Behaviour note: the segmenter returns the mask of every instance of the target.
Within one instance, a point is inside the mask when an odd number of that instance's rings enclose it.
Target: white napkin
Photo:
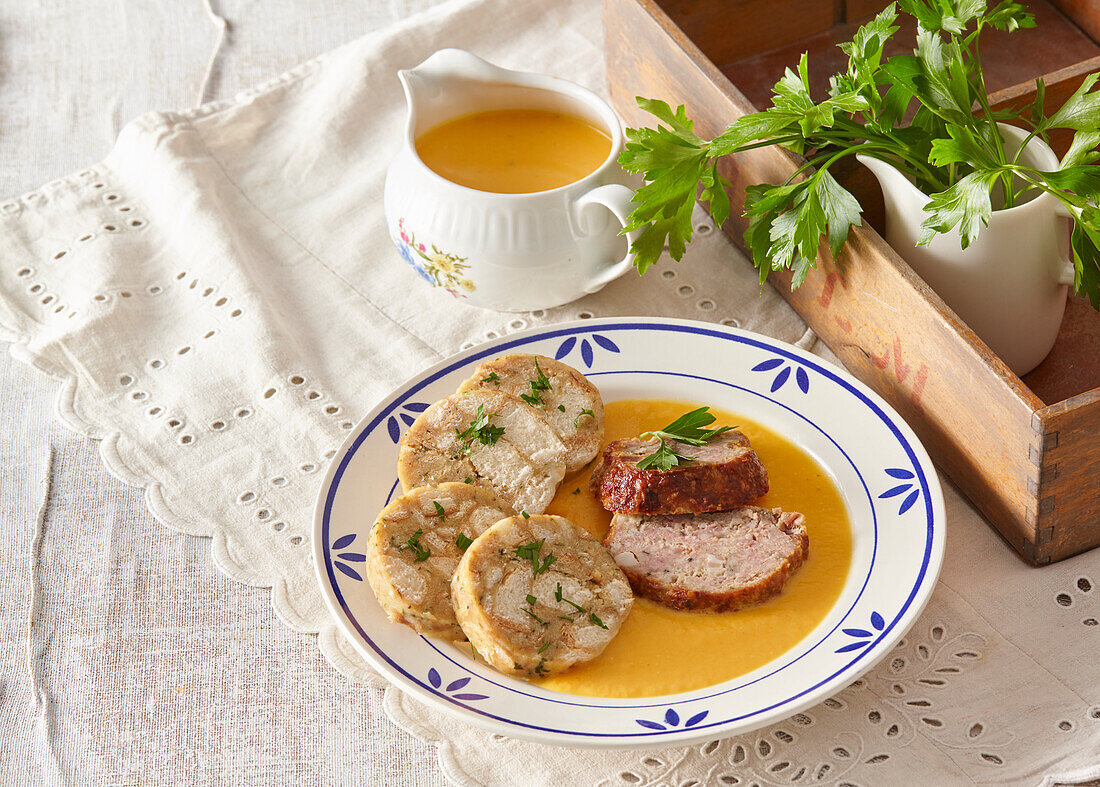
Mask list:
[[[404,105],[394,73],[445,46],[461,46],[507,67],[547,71],[602,90],[599,8],[593,3],[464,0],[444,5],[327,54],[257,88],[190,112],[149,114],[127,125],[106,161],[0,205],[0,333],[18,357],[63,380],[58,414],[67,426],[102,441],[100,451],[111,473],[145,488],[148,505],[159,521],[188,534],[208,536],[218,568],[241,582],[270,587],[279,619],[297,631],[319,633],[322,651],[339,670],[359,680],[378,681],[332,627],[316,587],[307,545],[320,473],[346,432],[373,403],[419,368],[464,346],[534,325],[590,315],[650,314],[727,321],[789,341],[800,339],[805,327],[774,292],[758,293],[754,273],[723,237],[703,222],[699,241],[682,264],[664,263],[642,279],[630,274],[593,297],[550,311],[511,316],[474,309],[422,285],[389,245],[381,215],[381,178],[400,141]],[[854,687],[807,714],[753,734],[715,744],[648,754],[564,750],[491,737],[388,691],[386,707],[400,725],[437,744],[445,773],[460,783],[509,782],[520,772],[532,783],[837,783],[999,783],[1087,767],[1100,747],[1100,667],[1096,658],[1098,557],[1086,556],[1038,571],[1024,567],[954,492],[949,490],[949,556],[940,587],[928,611],[897,653]]]

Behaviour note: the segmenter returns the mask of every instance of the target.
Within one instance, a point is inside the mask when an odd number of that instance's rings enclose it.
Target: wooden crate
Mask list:
[[[853,374],[885,397],[915,429],[935,460],[1024,558],[1036,565],[1056,561],[1100,544],[1100,316],[1083,300],[1071,295],[1058,341],[1048,360],[1023,379],[1016,377],[880,237],[882,204],[876,181],[857,165],[843,179],[865,208],[866,223],[854,232],[836,261],[824,250],[807,282],[792,294],[786,276],[772,276],[772,282]],[[613,103],[631,126],[654,122],[635,107],[637,94],[686,105],[700,135],[711,137],[742,115],[769,106],[770,89],[784,69],[809,50],[815,88],[844,61],[835,44],[849,39],[858,24],[887,4],[879,0],[603,0],[607,70]],[[1034,99],[1034,77],[1045,74],[1047,104],[1056,105],[1078,86],[1084,75],[1100,67],[1100,10],[1085,0],[1029,1],[1039,27],[1014,33],[1006,46],[1003,34],[985,33],[982,54],[994,100],[1002,106]],[[783,181],[800,163],[799,157],[778,148],[762,148],[725,159],[721,171],[733,184],[734,215],[723,229],[741,246],[744,224],[737,208],[748,184]],[[912,51],[912,28],[897,33],[896,52]]]

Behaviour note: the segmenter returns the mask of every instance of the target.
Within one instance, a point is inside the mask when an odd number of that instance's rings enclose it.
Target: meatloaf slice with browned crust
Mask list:
[[[734,510],[693,515],[644,516],[616,514],[604,542],[628,578],[635,593],[669,607],[682,610],[726,612],[761,603],[780,593],[788,580],[807,558],[809,543],[802,514],[755,507],[741,507]]]
[[[676,452],[691,459],[666,470],[651,468],[642,470],[637,467],[638,461],[658,450],[658,438],[616,440],[605,448],[601,463],[592,476],[593,490],[605,508],[613,512],[643,514],[671,514],[721,511],[741,506],[767,493],[769,486],[767,472],[745,435],[734,429],[719,435],[700,447],[674,441],[671,446]]]

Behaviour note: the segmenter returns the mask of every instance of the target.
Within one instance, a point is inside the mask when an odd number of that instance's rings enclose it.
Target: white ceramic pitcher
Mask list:
[[[389,231],[402,257],[429,286],[440,287],[474,305],[504,311],[522,311],[555,306],[597,291],[632,267],[627,244],[635,239],[619,234],[630,211],[633,193],[616,161],[624,143],[620,120],[608,104],[589,90],[562,79],[502,69],[460,49],[439,50],[415,68],[398,72],[409,104],[404,145],[388,170],[385,187],[385,213]],[[601,128],[612,138],[611,150],[605,161],[592,173],[566,186],[537,193],[501,194],[480,191],[448,181],[427,167],[416,153],[415,139],[427,130],[458,116],[500,109],[535,109],[572,114]]]
[[[989,223],[967,249],[962,249],[957,230],[935,236],[928,245],[916,246],[926,214],[922,207],[930,200],[893,166],[862,154],[856,157],[875,174],[883,190],[886,214],[885,239],[946,303],[1020,377],[1038,365],[1052,348],[1064,313],[1068,286],[1074,282],[1065,207],[1047,192],[1011,208],[993,211]],[[1043,171],[1058,170],[1060,161],[1048,145],[1036,138],[1030,141],[1019,162]],[[1027,136],[1024,130],[1001,124],[1007,155],[1014,155]]]

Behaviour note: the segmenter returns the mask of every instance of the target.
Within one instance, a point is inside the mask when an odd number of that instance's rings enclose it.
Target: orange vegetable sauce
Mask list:
[[[455,183],[482,191],[498,193],[527,193],[553,189],[575,182],[597,169],[609,156],[612,141],[605,131],[579,118],[542,110],[515,109],[490,111],[463,116],[434,127],[417,137],[415,146],[420,159],[437,174]]]

